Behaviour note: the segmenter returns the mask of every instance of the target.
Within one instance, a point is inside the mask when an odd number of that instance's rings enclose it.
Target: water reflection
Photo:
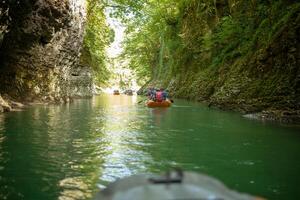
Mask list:
[[[4,125],[4,115],[0,114],[0,161],[5,162],[4,159],[4,155],[3,144],[4,142],[6,137],[5,136],[3,133]],[[3,171],[5,166],[4,165],[0,165],[0,174],[2,174],[1,172]],[[2,179],[1,175],[0,178],[1,179]]]
[[[200,171],[219,178],[234,189],[264,196],[273,199],[297,199],[297,185],[299,177],[300,163],[298,156],[300,149],[300,142],[299,129],[291,127],[285,127],[246,120],[235,114],[213,110],[198,105],[183,101],[176,101],[176,105],[166,109],[151,109],[139,104],[136,96],[125,96],[101,95],[92,99],[78,100],[71,104],[61,105],[39,106],[32,107],[23,112],[0,114],[0,199],[89,199],[100,188],[117,178],[137,173],[160,172],[175,166],[188,170]]]
[[[137,108],[135,105],[137,101],[136,96],[126,96],[122,95],[118,96],[106,95],[102,99],[96,98],[92,99],[95,109],[99,109],[99,112],[103,112],[103,105],[107,106],[105,110],[105,117],[97,120],[104,120],[101,124],[103,136],[98,139],[105,143],[105,145],[101,144],[102,148],[105,153],[103,156],[103,165],[101,169],[100,183],[99,187],[103,187],[109,182],[111,182],[117,178],[126,176],[140,172],[145,171],[145,167],[142,161],[145,160],[152,160],[145,152],[138,148],[134,148],[134,146],[139,146],[140,142],[137,137],[140,135],[140,125],[138,122]],[[99,125],[96,121],[94,129],[98,129]]]
[[[159,126],[163,123],[163,119],[165,118],[167,113],[169,109],[167,108],[152,108],[154,109],[150,109],[151,116],[153,117],[155,126]]]
[[[100,153],[95,142],[99,137],[98,133],[93,132],[90,126],[91,111],[90,100],[82,102],[78,101],[73,104],[71,109],[69,105],[38,106],[30,108],[27,112],[14,113],[9,113],[6,120],[5,129],[0,134],[6,134],[7,140],[0,146],[5,149],[2,152],[9,154],[0,161],[2,168],[6,169],[1,175],[1,184],[7,187],[1,189],[1,196],[5,196],[9,199],[23,198],[28,199],[85,199],[90,198],[95,189],[95,185],[98,179],[100,159],[95,159],[95,156]],[[9,161],[4,162],[5,158]]]

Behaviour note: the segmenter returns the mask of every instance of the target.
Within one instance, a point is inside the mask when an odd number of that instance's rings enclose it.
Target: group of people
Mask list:
[[[153,101],[160,102],[167,100],[168,96],[168,95],[167,91],[162,88],[158,89],[153,88],[149,88],[147,94],[148,98]]]

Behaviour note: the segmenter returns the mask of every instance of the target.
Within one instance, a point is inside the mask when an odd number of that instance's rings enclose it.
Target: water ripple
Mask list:
[[[178,167],[188,170],[200,171],[218,177],[227,184],[234,186],[238,189],[255,193],[264,194],[271,199],[277,199],[289,193],[296,193],[299,177],[299,162],[298,155],[300,150],[298,130],[275,127],[248,121],[233,114],[220,111],[210,110],[190,103],[177,101],[179,105],[174,105],[168,109],[150,109],[139,105],[131,98],[122,95],[118,96],[103,95],[89,100],[79,100],[67,105],[35,106],[30,108],[23,112],[0,115],[0,196],[9,199],[58,199],[62,200],[77,199],[89,199],[93,193],[118,178],[138,173],[161,172],[173,167]]]

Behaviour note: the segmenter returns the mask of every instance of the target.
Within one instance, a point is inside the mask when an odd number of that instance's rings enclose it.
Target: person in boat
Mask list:
[[[148,99],[151,99],[152,93],[153,88],[151,87],[149,87],[147,91],[147,95]]]
[[[156,101],[156,96],[157,90],[154,88],[152,88],[151,93],[150,100],[155,101]]]
[[[162,102],[164,100],[163,97],[163,93],[164,91],[162,87],[161,89],[156,92],[156,101],[158,102]]]
[[[147,91],[147,96],[149,100],[154,100],[155,94],[155,89],[153,87],[149,87]]]
[[[163,100],[166,101],[168,97],[168,94],[167,90],[163,90],[162,96],[163,94]]]

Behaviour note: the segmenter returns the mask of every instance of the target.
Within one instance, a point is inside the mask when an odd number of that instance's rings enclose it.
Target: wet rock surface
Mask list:
[[[1,28],[0,53],[0,92],[9,96],[18,101],[30,102],[35,101],[59,101],[68,102],[71,97],[86,97],[92,95],[92,79],[90,69],[79,65],[79,58],[83,38],[86,12],[85,7],[85,1],[81,0],[33,0],[31,1],[6,1],[2,2],[0,15],[1,19],[0,24]]]
[[[8,96],[7,95],[3,95],[3,98],[0,94],[0,113],[5,112],[16,111],[20,111],[25,107],[26,107],[23,103],[17,102],[13,100]]]
[[[0,113],[3,112],[7,112],[11,111],[12,108],[11,107],[0,95]]]

